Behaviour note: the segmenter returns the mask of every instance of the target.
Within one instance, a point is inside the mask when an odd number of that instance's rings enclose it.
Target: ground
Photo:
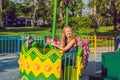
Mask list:
[[[0,80],[19,80],[19,74],[18,65],[17,60],[18,62],[18,56],[14,55],[0,55]],[[92,52],[89,56],[89,61],[88,65],[84,71],[83,74],[83,80],[89,80],[88,77],[89,75],[95,73],[95,72],[99,72],[101,69],[101,54],[100,53],[96,55],[96,58]]]
[[[3,55],[1,56],[0,54],[0,80],[19,80],[19,73],[18,66],[17,62],[18,58],[17,56],[12,56],[14,55],[10,56],[11,55],[7,56],[9,55]]]

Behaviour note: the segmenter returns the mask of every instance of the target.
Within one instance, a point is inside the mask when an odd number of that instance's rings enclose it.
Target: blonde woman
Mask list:
[[[65,26],[63,29],[62,33],[62,37],[60,45],[58,45],[54,43],[52,45],[65,52],[76,52],[77,51],[76,40],[74,36],[73,37],[73,33],[72,30],[70,26]]]
[[[64,74],[64,71],[65,71],[66,72],[70,71],[71,69],[69,70],[67,69],[67,65],[68,66],[75,66],[75,62],[76,56],[74,54],[70,54],[73,52],[77,52],[77,48],[76,39],[73,35],[73,34],[72,30],[70,26],[65,26],[63,29],[62,33],[62,37],[60,45],[58,45],[54,43],[52,45],[56,47],[64,52],[65,52],[62,57],[62,75],[61,76],[62,80],[63,80],[63,74],[66,80],[68,77],[67,75],[69,74]],[[69,80],[74,80],[71,78],[73,77],[69,75],[70,79],[69,77]],[[64,70],[64,66],[65,68],[66,66],[66,69]],[[66,71],[65,70],[68,70],[69,71]],[[72,72],[68,72],[70,73]]]

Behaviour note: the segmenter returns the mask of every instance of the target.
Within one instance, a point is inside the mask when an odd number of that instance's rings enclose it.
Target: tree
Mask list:
[[[8,17],[12,19],[14,19],[16,15],[15,12],[16,12],[15,9],[15,5],[12,1],[8,0],[2,0],[2,20],[8,22],[6,20]]]
[[[24,10],[26,14],[27,10],[28,9],[31,11],[28,11],[31,15],[30,15],[32,19],[31,22],[31,23],[34,28],[35,18],[36,14],[39,7],[39,1],[41,0],[25,0],[24,5],[25,3],[25,8],[24,6],[25,10]]]
[[[2,24],[2,0],[0,0],[0,27],[1,29],[3,25]]]
[[[23,16],[24,14],[22,10],[23,6],[24,5],[20,3],[16,3],[9,0],[3,0],[2,3],[2,15],[4,23],[7,24],[7,20],[8,18],[11,19],[15,24],[15,20],[17,16]]]
[[[39,19],[43,21],[43,25],[50,25],[52,24],[53,14],[54,0],[36,0],[37,1],[37,5],[30,5],[32,6],[28,5],[28,2],[30,4],[34,3],[32,2],[35,1],[35,0],[26,0],[25,3],[26,6],[27,4],[27,8],[29,6],[29,8],[31,8],[32,19],[33,17],[35,20]],[[83,6],[82,0],[73,0],[72,2],[68,4],[70,13],[69,14],[69,22],[70,22],[73,20],[73,23],[74,21],[72,18],[72,17],[76,17],[81,15],[81,10]],[[57,25],[55,26],[60,27],[63,25],[64,25],[65,21],[65,7],[64,0],[58,0],[57,11]]]
[[[96,5],[96,16],[98,14],[102,16],[109,17],[113,17],[113,19],[114,31],[120,31],[120,7],[119,3],[120,5],[120,0],[90,0],[89,5],[90,3],[90,7],[94,7],[94,9]],[[96,4],[93,4],[94,3]]]
[[[69,24],[71,27],[75,27],[79,26],[76,24],[80,24],[78,23],[80,22],[75,20],[81,20],[77,18],[80,18],[83,5],[83,4],[82,0],[71,0],[73,1],[68,3],[69,11]],[[58,12],[57,16],[58,14],[58,19],[59,23],[57,23],[58,28],[59,27],[63,27],[61,26],[65,25],[65,18],[66,14],[65,16],[65,11],[66,3],[65,5],[64,0],[60,0],[58,4]],[[77,26],[73,26],[76,25],[77,25]]]

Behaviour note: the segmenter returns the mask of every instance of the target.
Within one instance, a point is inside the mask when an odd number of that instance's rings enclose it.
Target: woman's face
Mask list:
[[[66,29],[65,27],[65,35],[67,38],[71,38],[72,36],[72,32],[71,28],[67,27]]]

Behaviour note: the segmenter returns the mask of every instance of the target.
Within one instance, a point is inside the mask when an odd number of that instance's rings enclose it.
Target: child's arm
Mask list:
[[[70,49],[75,43],[75,39],[74,39],[68,43],[65,47],[62,47],[54,43],[52,45],[63,51],[66,51]]]
[[[27,48],[29,45],[29,36],[26,37],[26,42],[25,43]]]

